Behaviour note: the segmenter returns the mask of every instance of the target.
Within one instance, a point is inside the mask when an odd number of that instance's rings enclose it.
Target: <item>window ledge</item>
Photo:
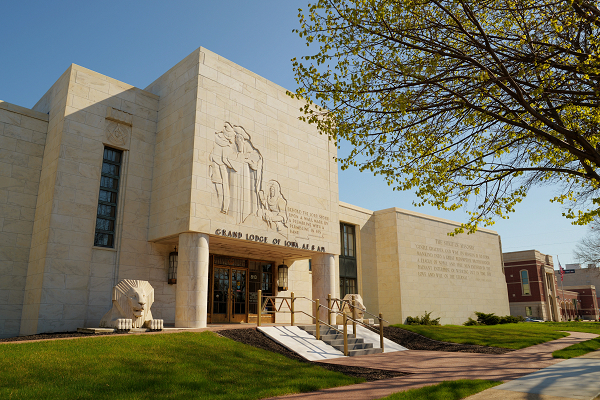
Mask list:
[[[99,250],[104,250],[108,251],[117,252],[117,249],[113,248],[104,247],[98,246],[92,246],[92,249]]]

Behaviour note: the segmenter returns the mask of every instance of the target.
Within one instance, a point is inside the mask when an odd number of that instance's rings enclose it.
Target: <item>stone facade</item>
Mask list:
[[[440,317],[441,324],[462,324],[477,311],[505,315],[509,313],[508,300],[501,257],[500,239],[497,233],[483,228],[472,235],[447,236],[459,223],[396,208],[372,212],[341,202],[340,209],[340,221],[360,225],[360,237],[357,241],[357,246],[360,250],[359,263],[359,291],[363,297],[367,310],[379,310],[391,323],[403,323],[408,316],[419,316],[431,310],[433,318]]]
[[[0,307],[0,337],[19,335],[27,270],[30,252],[42,161],[48,126],[48,115],[0,101]]]
[[[200,47],[143,90],[77,65],[71,65],[31,110],[0,101],[0,236],[0,336],[62,331],[96,326],[111,306],[111,288],[124,279],[147,281],[154,289],[153,316],[171,326],[204,327],[218,312],[236,321],[252,321],[250,309],[260,286],[273,295],[298,297],[296,321],[309,323],[313,298],[325,302],[328,294],[339,298],[340,221],[356,227],[357,291],[363,297],[367,310],[396,323],[430,310],[445,323],[462,323],[475,311],[507,313],[506,287],[498,284],[503,281],[498,234],[485,230],[451,239],[445,234],[457,224],[397,208],[374,212],[338,202],[336,146],[312,126],[298,119],[303,102],[290,97],[285,89],[205,49]],[[111,243],[94,245],[103,231],[97,215],[101,213],[107,147],[120,154],[110,227]],[[169,253],[177,251],[179,260],[177,284],[168,284]],[[288,288],[278,290],[278,266],[288,265]],[[217,262],[231,275],[218,282]],[[272,321],[288,321],[290,314],[278,313]],[[229,300],[220,312],[218,304],[225,296]],[[223,292],[216,289],[225,282],[229,288]]]

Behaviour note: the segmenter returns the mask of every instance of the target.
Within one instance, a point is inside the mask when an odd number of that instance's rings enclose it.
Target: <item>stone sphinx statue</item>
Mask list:
[[[350,318],[352,318],[353,314],[351,305],[353,297],[354,297],[356,309],[356,319],[360,321],[364,319],[364,313],[366,310],[362,297],[358,294],[347,294],[343,299],[344,301],[340,311],[345,314]],[[343,323],[343,318],[341,315],[337,315],[336,322],[338,325]],[[351,320],[348,320],[348,323],[351,323]]]
[[[113,288],[112,297],[112,309],[105,314],[100,323],[100,327],[113,328],[123,330],[138,328],[148,328],[154,330],[159,330],[163,329],[163,320],[154,320],[150,309],[154,301],[154,290],[148,281],[124,279],[118,285]]]

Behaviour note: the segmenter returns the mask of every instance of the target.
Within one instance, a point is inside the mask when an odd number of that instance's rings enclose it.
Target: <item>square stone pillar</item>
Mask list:
[[[336,283],[337,282],[336,278],[339,273],[339,269],[333,254],[320,254],[312,257],[312,294],[313,300],[319,299],[321,304],[327,306],[327,302],[328,294],[331,294],[332,298],[338,297],[338,291]],[[321,309],[319,316],[320,321],[327,321],[327,310]],[[332,321],[328,321],[331,324],[335,323],[335,315],[332,315]]]
[[[207,324],[207,310],[209,267],[209,239],[208,235],[199,233],[180,233],[179,238],[178,265],[177,276],[176,303],[175,326],[183,328],[204,328]]]

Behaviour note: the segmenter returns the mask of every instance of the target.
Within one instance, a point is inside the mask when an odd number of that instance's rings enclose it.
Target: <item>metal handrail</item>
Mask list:
[[[303,311],[298,311],[296,312],[302,313],[308,316],[313,319],[318,319],[319,322],[340,333],[343,333],[343,331],[334,326],[331,325],[321,320],[316,317],[309,314]]]
[[[347,303],[349,306],[350,307],[355,307],[362,311],[364,313],[368,314],[372,316],[376,319],[380,319],[379,318],[378,316],[367,311],[366,310],[359,307],[354,306],[347,300],[335,298],[331,300],[338,301],[343,303]],[[384,319],[381,319],[385,322],[390,323],[390,322]]]
[[[356,336],[356,325],[357,323],[370,330],[373,328],[356,318],[356,309],[359,309],[364,313],[367,311],[356,306],[354,297],[351,304],[348,300],[338,299],[333,299],[328,295],[328,305],[331,305],[332,299],[335,303],[342,304],[347,303],[352,312],[353,316],[351,317],[346,313],[339,310],[342,309],[338,305],[338,311],[325,305],[321,305],[319,299],[313,300],[303,296],[299,297],[295,297],[293,291],[289,297],[268,296],[264,296],[266,301],[263,302],[262,290],[258,290],[258,301],[259,307],[257,319],[257,325],[261,326],[261,317],[263,313],[269,314],[273,313],[287,313],[281,310],[285,303],[290,310],[291,318],[291,326],[294,326],[295,313],[300,313],[306,315],[315,321],[316,329],[316,339],[320,340],[320,324],[323,324],[336,331],[343,334],[344,344],[344,355],[348,356],[348,351],[347,342],[348,344],[347,330],[348,320],[352,321],[353,328],[353,332]],[[315,316],[307,313],[301,310],[295,312],[294,305],[295,299],[304,299],[316,304]],[[332,313],[343,316],[343,332],[336,327],[330,325]],[[380,348],[384,351],[383,321],[388,322],[382,318],[382,313],[375,317],[379,320]],[[320,308],[328,309],[328,323],[319,319],[319,314]],[[273,305],[273,310],[264,310],[269,302]],[[282,300],[278,307],[276,303],[276,299]],[[367,314],[375,316],[374,314],[369,313]]]

